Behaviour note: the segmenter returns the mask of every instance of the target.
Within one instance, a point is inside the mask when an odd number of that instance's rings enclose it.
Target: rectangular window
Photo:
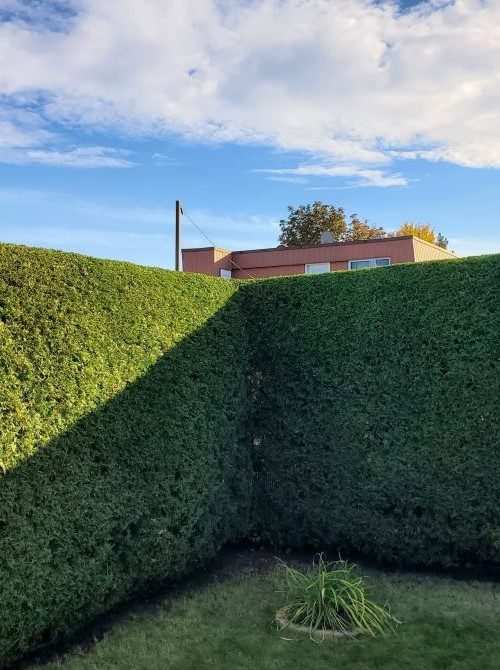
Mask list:
[[[365,268],[370,267],[376,267],[390,265],[390,258],[377,258],[373,259],[352,260],[348,262],[348,266],[350,270]]]
[[[219,273],[221,278],[230,279],[232,278],[232,270],[220,269]]]
[[[330,262],[326,263],[317,263],[305,264],[305,274],[312,274],[330,272]]]

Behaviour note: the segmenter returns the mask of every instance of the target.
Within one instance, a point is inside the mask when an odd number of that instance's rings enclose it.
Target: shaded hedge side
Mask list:
[[[0,458],[3,475],[0,480],[0,666],[30,648],[68,632],[144,584],[178,576],[214,555],[223,543],[248,533],[251,478],[250,451],[242,442],[246,408],[245,396],[246,342],[244,317],[234,284],[210,278],[87,258],[82,256],[0,244]]]
[[[254,420],[257,536],[286,546],[329,546],[359,550],[379,558],[410,563],[447,565],[500,560],[500,255],[315,276],[280,278],[244,287],[253,349],[253,381],[256,403]]]

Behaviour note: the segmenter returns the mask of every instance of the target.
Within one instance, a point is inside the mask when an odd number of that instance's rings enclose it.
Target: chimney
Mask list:
[[[332,233],[329,231],[325,231],[321,233],[320,242],[320,244],[324,244],[333,243],[334,239]]]

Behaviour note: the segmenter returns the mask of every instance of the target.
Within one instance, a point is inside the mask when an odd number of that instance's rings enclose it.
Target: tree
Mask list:
[[[351,220],[348,226],[346,234],[344,238],[347,241],[361,240],[385,237],[386,233],[382,227],[371,227],[367,220],[361,221],[356,214],[352,214],[350,218]]]
[[[394,234],[396,236],[413,235],[423,240],[436,245],[447,250],[448,242],[446,237],[441,233],[436,234],[434,229],[428,224],[419,224],[407,221],[406,220]]]
[[[401,236],[412,235],[426,241],[434,244],[436,240],[436,235],[434,229],[428,224],[419,224],[407,221],[406,220],[394,234],[396,236]]]
[[[279,239],[280,244],[289,247],[297,247],[320,244],[321,232],[329,231],[335,240],[340,239],[345,233],[347,229],[344,208],[339,208],[316,201],[312,204],[302,205],[295,209],[291,206],[287,206],[288,218],[280,220],[281,233]]]
[[[436,244],[439,248],[440,247],[447,250],[449,242],[448,240],[442,233],[438,233]]]
[[[299,247],[320,244],[322,232],[331,232],[334,241],[343,241],[367,239],[386,236],[383,229],[371,227],[367,220],[361,221],[356,214],[350,215],[350,221],[346,222],[345,210],[341,207],[337,207],[317,201],[310,205],[302,205],[297,208],[288,205],[288,218],[280,220],[281,233],[279,239],[279,243],[288,247]]]

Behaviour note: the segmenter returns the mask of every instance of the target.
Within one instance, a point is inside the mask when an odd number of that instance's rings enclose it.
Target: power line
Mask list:
[[[196,224],[183,206],[183,214],[200,233],[213,247],[217,247],[213,240],[209,238],[201,228],[201,227]],[[252,279],[256,279],[252,275],[242,268],[230,258],[228,259],[232,264],[232,265],[241,271],[245,274]]]

